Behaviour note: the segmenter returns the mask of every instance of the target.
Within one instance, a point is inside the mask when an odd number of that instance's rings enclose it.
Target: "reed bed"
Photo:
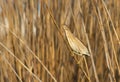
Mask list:
[[[120,20],[120,0],[0,0],[0,82],[120,82]],[[90,56],[85,56],[82,58],[81,56],[77,56],[71,51],[69,46],[65,37],[65,33],[62,25],[67,25],[72,33],[80,40],[82,41],[89,50]],[[78,65],[75,56],[78,60],[82,59]]]

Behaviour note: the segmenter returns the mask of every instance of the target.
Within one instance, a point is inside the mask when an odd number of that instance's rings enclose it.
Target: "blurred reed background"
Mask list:
[[[38,81],[47,82],[120,82],[120,38],[120,1],[118,0],[0,0],[0,82],[40,82]],[[85,57],[85,61],[83,61],[78,65],[75,60],[67,46],[68,45],[65,41],[65,35],[61,25],[66,24],[70,29],[72,33],[84,43],[90,52],[91,57]]]

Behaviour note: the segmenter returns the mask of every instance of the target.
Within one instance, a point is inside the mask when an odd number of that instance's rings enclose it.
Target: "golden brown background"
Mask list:
[[[120,82],[120,0],[0,0],[0,82],[40,82],[38,81],[47,82],[104,82]],[[84,57],[87,58],[78,65],[72,56],[70,52],[65,41],[64,32],[62,28],[62,24],[66,24],[70,29],[73,34],[86,45],[90,52],[91,57]]]

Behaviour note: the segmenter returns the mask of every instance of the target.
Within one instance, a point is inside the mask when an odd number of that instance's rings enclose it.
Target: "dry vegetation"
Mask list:
[[[0,82],[40,82],[38,81],[47,82],[120,82],[120,24],[120,0],[0,0]],[[77,64],[66,42],[64,31],[62,27],[63,24],[67,25],[70,29],[73,34],[77,37],[85,44],[89,51],[91,56],[89,57],[85,56],[79,65]],[[77,56],[77,59],[81,59],[81,57]]]

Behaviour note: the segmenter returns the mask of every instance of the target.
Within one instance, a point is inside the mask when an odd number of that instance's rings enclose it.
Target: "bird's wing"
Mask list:
[[[77,44],[76,46],[76,42],[74,38],[76,36],[73,36],[73,34],[69,32],[70,33],[66,33],[67,35],[68,42],[73,51],[78,52],[79,52],[79,48]]]
[[[76,43],[82,55],[83,54],[89,55],[88,49],[86,47],[82,42],[75,37]]]

